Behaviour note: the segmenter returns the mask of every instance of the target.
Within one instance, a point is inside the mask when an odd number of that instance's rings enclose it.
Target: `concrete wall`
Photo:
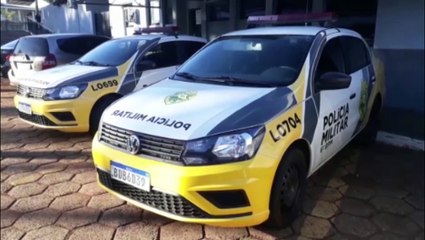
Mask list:
[[[126,30],[124,22],[124,14],[123,7],[121,6],[110,6],[109,15],[110,13],[110,21],[111,33],[112,37],[116,38],[117,37],[121,37],[126,35]]]
[[[78,9],[69,8],[64,5],[58,6],[49,5],[41,10],[41,14],[42,20],[41,24],[54,32],[59,33],[95,33],[94,23],[93,19],[92,12],[88,11],[87,10],[85,5],[78,5]]]
[[[424,49],[424,0],[410,0],[406,1],[394,0],[378,0],[378,8],[376,24],[374,48],[379,49]]]
[[[385,67],[385,72],[387,91],[387,96],[384,102],[386,108],[396,108],[418,112],[423,114],[424,110],[424,12],[424,4],[423,0],[411,0],[407,1],[389,0],[380,0],[378,3],[374,48],[377,53],[383,60]]]

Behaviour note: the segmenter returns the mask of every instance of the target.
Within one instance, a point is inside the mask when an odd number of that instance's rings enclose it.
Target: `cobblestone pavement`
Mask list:
[[[174,239],[178,240],[195,239],[310,239],[318,238],[333,239],[424,239],[424,157],[422,152],[415,152],[384,146],[377,146],[367,149],[351,146],[339,154],[308,181],[308,189],[302,215],[290,227],[279,230],[267,229],[263,227],[247,228],[221,228],[176,222],[137,208],[118,199],[97,187],[95,173],[92,162],[90,137],[83,134],[67,134],[34,128],[20,121],[12,105],[14,89],[3,83],[1,93],[1,239],[150,239]]]

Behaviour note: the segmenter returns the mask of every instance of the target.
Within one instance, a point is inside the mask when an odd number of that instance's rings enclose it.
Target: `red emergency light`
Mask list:
[[[257,25],[279,25],[299,23],[323,22],[331,22],[336,20],[336,14],[332,12],[325,12],[321,13],[309,13],[276,15],[255,16],[251,16],[247,18],[248,27],[254,27]]]

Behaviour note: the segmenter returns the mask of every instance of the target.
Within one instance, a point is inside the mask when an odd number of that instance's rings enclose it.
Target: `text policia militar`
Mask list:
[[[186,130],[187,130],[191,127],[191,123],[185,123],[181,121],[174,120],[167,118],[160,117],[154,116],[150,116],[146,114],[136,113],[128,111],[115,110],[111,115],[114,116],[119,117],[136,120],[141,121],[148,122],[169,127],[173,127],[177,129],[182,128]]]
[[[333,142],[333,138],[341,132],[348,127],[349,104],[347,102],[346,104],[341,106],[336,110],[335,110],[324,117],[323,122],[323,130],[321,144],[321,152],[327,149]]]

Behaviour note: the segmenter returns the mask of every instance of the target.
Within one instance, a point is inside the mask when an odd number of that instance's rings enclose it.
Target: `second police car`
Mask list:
[[[15,105],[22,120],[39,127],[54,129],[67,132],[96,132],[101,114],[108,105],[122,96],[160,81],[173,74],[178,66],[186,60],[206,43],[206,39],[183,35],[176,35],[177,27],[157,27],[144,29],[143,33],[149,33],[164,32],[164,34],[145,34],[115,39],[105,42],[72,63],[36,73],[18,80],[17,93],[14,99]]]
[[[137,206],[175,220],[223,226],[250,226],[265,222],[269,225],[281,227],[291,222],[299,212],[306,185],[306,179],[317,170],[356,136],[362,141],[369,142],[375,139],[384,92],[382,75],[377,61],[360,35],[352,30],[307,26],[303,27],[271,27],[247,29],[226,34],[211,42],[178,69],[175,75],[155,85],[120,99],[108,108],[102,116],[100,129],[93,141],[92,151],[100,185],[109,192]]]

